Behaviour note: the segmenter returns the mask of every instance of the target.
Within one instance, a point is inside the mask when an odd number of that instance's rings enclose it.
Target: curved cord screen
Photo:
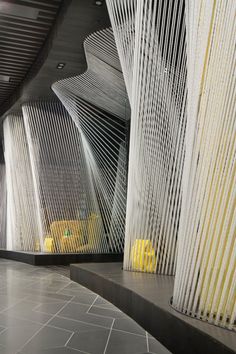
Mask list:
[[[125,87],[111,28],[89,36],[85,42],[85,49],[89,67],[86,73],[78,77],[64,80],[54,85],[54,89],[72,116],[72,119],[60,102],[41,102],[27,103],[23,105],[23,114],[6,119],[4,135],[7,142],[6,153],[8,162],[9,194],[12,201],[9,205],[9,227],[16,227],[17,231],[8,233],[8,249],[56,252],[81,252],[90,253],[123,252],[126,202],[127,174],[127,132],[130,110]],[[25,183],[23,185],[16,176],[20,172]],[[38,229],[33,231],[27,226],[34,223]],[[32,206],[28,209],[21,205],[24,201]],[[26,215],[24,220],[20,215],[20,209]],[[10,212],[10,208],[14,208],[14,213]]]
[[[123,252],[125,228],[126,199],[127,185],[127,129],[129,122],[130,109],[120,65],[113,34],[111,29],[105,29],[89,36],[84,43],[88,69],[84,74],[59,81],[53,84],[52,88],[71,116],[81,135],[81,141],[84,151],[85,160],[91,175],[94,188],[96,192],[110,249],[114,252]]]
[[[85,159],[81,136],[75,124],[62,105],[58,102],[37,102],[23,105],[23,113],[33,178],[37,213],[41,232],[44,242],[40,249],[51,252],[105,253],[109,251],[109,246],[106,237],[96,193],[93,186],[92,177]]]
[[[131,124],[126,226],[124,265],[124,269],[148,272],[157,272],[163,274],[174,274],[176,263],[176,248],[179,223],[181,199],[181,187],[184,156],[184,143],[186,123],[186,56],[184,6],[184,1],[130,0],[107,0],[107,4],[131,107]]]
[[[35,250],[36,245],[43,245],[42,233],[40,235],[40,220],[38,219],[35,207],[35,197],[32,173],[28,147],[22,113],[10,115],[5,119],[3,127],[4,131],[5,155],[6,170],[7,190],[7,249],[12,250],[27,251],[31,251]]]
[[[6,227],[7,207],[7,195],[6,176],[6,168],[4,163],[0,163],[0,196],[1,194],[0,203],[0,248],[6,249]]]
[[[188,117],[186,135],[186,157],[184,169],[182,210],[179,231],[179,247],[173,301],[173,307],[187,314],[230,329],[236,329],[236,159],[236,146],[235,91],[236,84],[235,75],[235,43],[236,33],[235,18],[236,4],[234,0],[224,1],[187,1],[186,11],[188,62]]]

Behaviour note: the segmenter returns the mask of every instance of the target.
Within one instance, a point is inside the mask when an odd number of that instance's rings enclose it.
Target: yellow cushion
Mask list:
[[[100,246],[101,240],[102,222],[100,217],[96,213],[91,213],[88,219],[82,220],[60,220],[52,222],[50,226],[50,236],[52,240],[50,252],[91,252],[95,250]]]
[[[72,236],[79,235],[80,235],[83,230],[84,224],[85,221],[71,220],[62,220],[58,221],[54,221],[50,226],[51,235],[60,237],[74,235]]]
[[[52,252],[53,240],[53,238],[49,236],[46,236],[44,240],[44,250],[47,252]]]
[[[58,221],[54,221],[50,226],[51,236],[53,239],[52,252],[76,252],[76,250],[80,245],[84,243],[84,229],[86,225],[86,220],[60,220]]]
[[[38,252],[39,252],[41,248],[40,247],[40,242],[37,240],[35,243],[35,251]]]
[[[76,252],[78,248],[79,247],[84,244],[84,240],[82,236],[83,235],[77,235],[73,236],[67,236],[69,237],[63,236],[60,242],[61,250],[61,252]]]
[[[136,239],[132,247],[131,254],[131,258],[132,266],[133,270],[147,272],[155,272],[156,266],[156,262],[155,249],[154,249],[150,240],[138,239]]]
[[[84,253],[88,252],[93,252],[100,247],[100,245],[102,241],[102,221],[100,216],[94,213],[91,213],[86,223],[86,228],[87,242],[81,245],[77,248],[77,252],[81,252]]]

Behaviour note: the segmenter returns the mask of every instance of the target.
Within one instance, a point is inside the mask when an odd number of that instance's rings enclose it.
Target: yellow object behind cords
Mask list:
[[[33,251],[38,252],[40,251],[40,242],[37,240],[35,243],[35,250]]]
[[[84,228],[87,222],[83,220],[58,220],[51,223],[50,228],[50,233],[53,240],[52,248],[52,252],[76,252],[76,248],[84,243],[83,234]],[[67,237],[66,233],[70,234]]]
[[[132,247],[131,254],[131,259],[133,271],[134,270],[145,272],[155,272],[156,266],[156,261],[155,250],[152,245],[152,242],[149,240],[140,239],[136,239]]]
[[[49,236],[51,235],[47,235],[44,240],[44,248],[46,252],[52,252],[53,238],[51,237]]]
[[[102,222],[101,217],[94,213],[93,214],[92,212],[87,221],[87,232],[88,236],[87,243],[79,247],[78,246],[77,252],[85,252],[83,253],[90,252],[96,252],[97,249],[101,247],[101,245],[102,239],[101,241],[102,233]]]

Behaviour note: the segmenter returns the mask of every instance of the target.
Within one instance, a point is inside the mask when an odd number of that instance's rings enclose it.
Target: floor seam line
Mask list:
[[[107,340],[104,350],[104,353],[102,354],[106,354],[106,351],[108,346],[112,331],[115,320],[114,318],[113,321],[111,325]]]
[[[146,334],[146,342],[147,348],[147,352],[149,352],[149,340],[147,331],[145,332]]]
[[[66,342],[64,346],[65,348],[69,342],[75,333],[76,332],[72,332],[70,336]]]
[[[24,344],[18,351],[20,351],[35,337],[43,328],[47,326],[47,324],[49,324],[52,319],[56,317],[58,313],[59,313],[69,304],[72,299],[68,301],[57,313],[44,324],[33,336],[25,343]]]

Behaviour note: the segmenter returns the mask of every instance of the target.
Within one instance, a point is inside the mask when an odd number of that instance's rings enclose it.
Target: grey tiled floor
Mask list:
[[[96,294],[70,280],[68,276],[68,268],[51,267],[35,267],[21,263],[0,259],[0,354],[77,354],[81,353],[88,354],[144,354],[148,353],[171,354],[161,344],[148,334],[135,322],[111,304]]]

